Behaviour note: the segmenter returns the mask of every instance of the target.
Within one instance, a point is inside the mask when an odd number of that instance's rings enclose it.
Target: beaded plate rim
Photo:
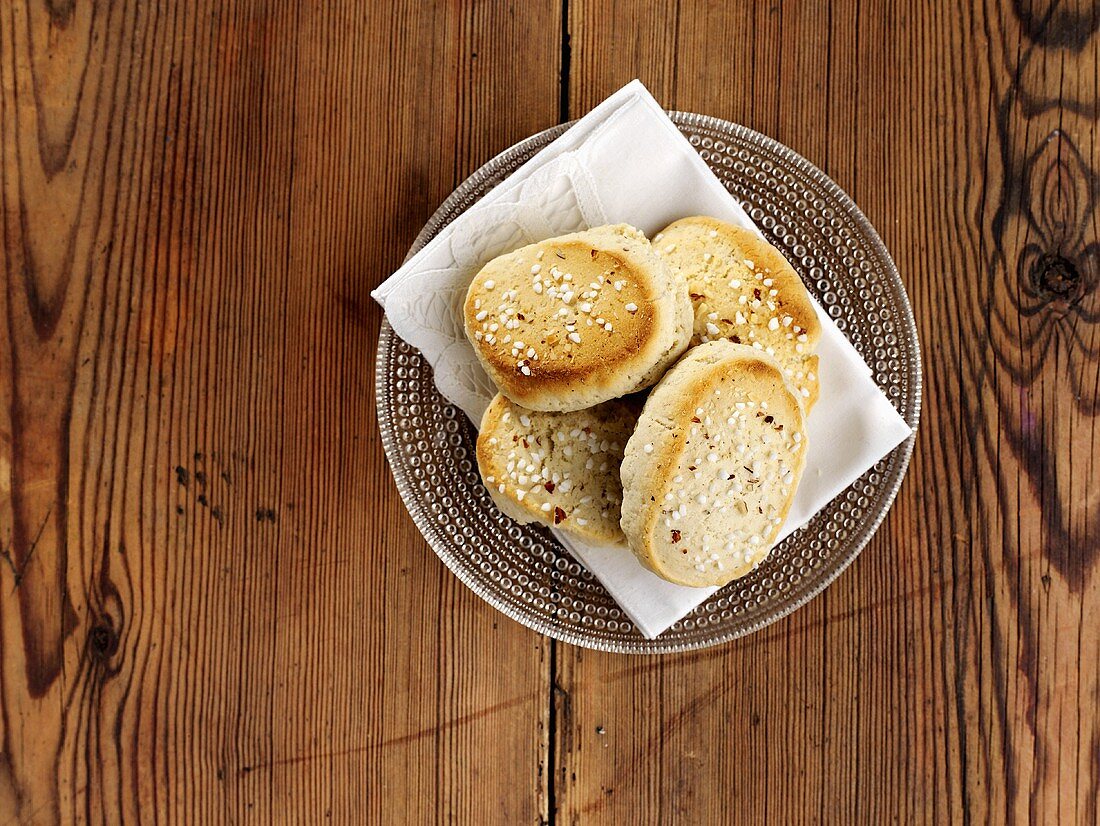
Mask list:
[[[433,527],[421,508],[397,444],[397,423],[390,410],[389,357],[397,337],[388,321],[383,317],[377,346],[375,378],[376,410],[384,451],[402,501],[427,544],[462,583],[500,612],[530,629],[558,640],[594,650],[632,654],[677,653],[715,646],[754,633],[795,611],[819,595],[843,573],[868,544],[889,512],[908,470],[917,435],[922,401],[922,370],[919,339],[911,302],[894,262],[876,230],[852,199],[824,172],[795,151],[768,136],[744,126],[714,117],[675,110],[667,112],[679,129],[700,129],[744,141],[787,162],[831,198],[858,230],[900,306],[900,332],[911,352],[904,364],[912,386],[909,410],[898,410],[914,432],[881,461],[899,459],[877,512],[849,537],[845,550],[829,559],[822,573],[797,598],[781,600],[764,616],[741,626],[715,629],[714,635],[686,641],[666,637],[669,631],[650,641],[636,630],[626,643],[605,639],[582,627],[564,625],[551,614],[539,614],[532,606],[518,612],[462,566],[454,547],[436,537]],[[477,193],[466,209],[500,182],[477,194],[479,189],[503,171],[505,178],[537,150],[544,147],[574,124],[575,120],[543,130],[509,147],[478,168],[443,201],[416,237],[405,259],[409,259],[460,213],[456,208]],[[693,610],[689,617],[707,606],[722,590]],[[795,537],[812,527],[817,518],[791,536]]]

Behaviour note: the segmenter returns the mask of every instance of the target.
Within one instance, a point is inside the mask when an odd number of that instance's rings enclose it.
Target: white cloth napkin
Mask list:
[[[420,350],[433,367],[435,381],[442,394],[465,411],[476,426],[495,391],[463,334],[462,305],[468,285],[481,266],[496,256],[526,244],[592,226],[625,221],[651,236],[677,218],[703,213],[752,229],[757,228],[641,83],[635,80],[608,98],[439,233],[372,293],[399,336]],[[871,377],[871,370],[821,307],[817,309],[824,330],[819,348],[820,397],[807,422],[807,465],[780,540],[806,524],[814,514],[912,433]],[[555,530],[554,535],[603,585],[645,636],[653,639],[704,601],[715,589],[677,586],[645,570],[625,547],[594,545]]]

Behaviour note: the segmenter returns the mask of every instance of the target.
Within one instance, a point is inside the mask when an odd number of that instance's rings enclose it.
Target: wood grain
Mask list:
[[[1088,0],[985,0],[979,5],[561,0],[529,2],[68,2],[0,3],[0,129],[3,275],[0,318],[0,822],[799,822],[1097,822],[1100,784],[1100,429],[1099,12]],[[514,141],[587,110],[636,75],[668,106],[732,119],[776,137],[824,168],[864,209],[893,253],[916,309],[925,355],[925,406],[913,466],[889,518],[855,564],[815,602],[752,637],[712,650],[674,657],[620,658],[550,642],[493,613],[443,568],[408,519],[387,470],[374,417],[373,356],[381,316],[368,291],[396,267],[428,215],[469,172]]]
[[[368,291],[399,263],[416,232],[448,191],[487,157],[557,120],[560,6],[525,4],[523,15],[498,6],[257,3],[35,3],[0,6],[4,233],[0,421],[0,626],[2,630],[0,822],[321,821],[532,820],[545,816],[549,660],[546,640],[501,619],[449,575],[417,535],[388,476],[374,420],[373,353],[380,318]]]
[[[603,60],[616,47],[612,28],[590,25],[573,36],[571,97],[583,110],[636,73],[672,107],[724,116],[771,134],[824,167],[862,206],[893,252],[915,304],[926,360],[925,411],[911,473],[886,523],[849,572],[815,602],[760,634],[709,653],[629,661],[565,647],[559,651],[559,811],[569,822],[720,822],[999,822],[1096,823],[1100,771],[1100,635],[1090,618],[1100,607],[1097,389],[1100,378],[1097,218],[1099,21],[1095,4],[991,3],[970,10],[907,3],[880,10],[856,4],[669,4],[654,1],[621,4],[617,12],[635,24],[636,63]],[[571,2],[572,21],[597,21],[601,3]]]

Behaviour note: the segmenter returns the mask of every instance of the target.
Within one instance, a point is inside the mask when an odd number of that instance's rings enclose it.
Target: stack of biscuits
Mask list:
[[[817,345],[821,332],[815,309],[799,276],[778,251],[753,232],[707,217],[679,219],[650,240],[630,225],[603,226],[529,245],[490,261],[472,280],[464,305],[465,330],[478,358],[500,391],[484,413],[477,445],[478,465],[487,490],[501,511],[520,522],[541,522],[599,543],[626,543],[644,566],[669,581],[690,586],[722,585],[751,571],[764,560],[779,535],[801,477],[806,455],[805,418],[818,396]]]

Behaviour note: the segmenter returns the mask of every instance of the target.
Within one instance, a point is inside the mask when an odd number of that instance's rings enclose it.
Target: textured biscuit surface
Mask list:
[[[477,458],[482,478],[495,503],[503,512],[522,523],[542,522],[600,542],[623,542],[620,521],[622,489],[619,473],[623,450],[637,419],[637,411],[625,402],[610,401],[583,411],[559,413],[530,411],[497,394],[484,415],[477,443]]]
[[[622,527],[630,546],[643,565],[669,581],[690,586],[722,585],[749,572],[767,556],[787,515],[805,464],[806,444],[803,409],[774,358],[750,347],[719,339],[693,348],[669,371],[647,399],[636,429],[626,445],[621,475],[623,486]]]
[[[692,310],[684,278],[666,268],[642,233],[626,225],[612,225],[551,239],[505,254],[488,263],[471,282],[464,306],[465,330],[481,362],[503,395],[529,409],[549,411],[580,410],[653,384],[685,349],[691,336]]]
[[[788,380],[796,387],[805,410],[810,410],[818,397],[818,360],[814,352],[821,335],[820,322],[803,282],[782,254],[753,231],[707,217],[698,216],[675,221],[654,238],[654,248],[667,264],[687,281],[694,312],[693,345],[721,338],[760,349],[777,358]]]

